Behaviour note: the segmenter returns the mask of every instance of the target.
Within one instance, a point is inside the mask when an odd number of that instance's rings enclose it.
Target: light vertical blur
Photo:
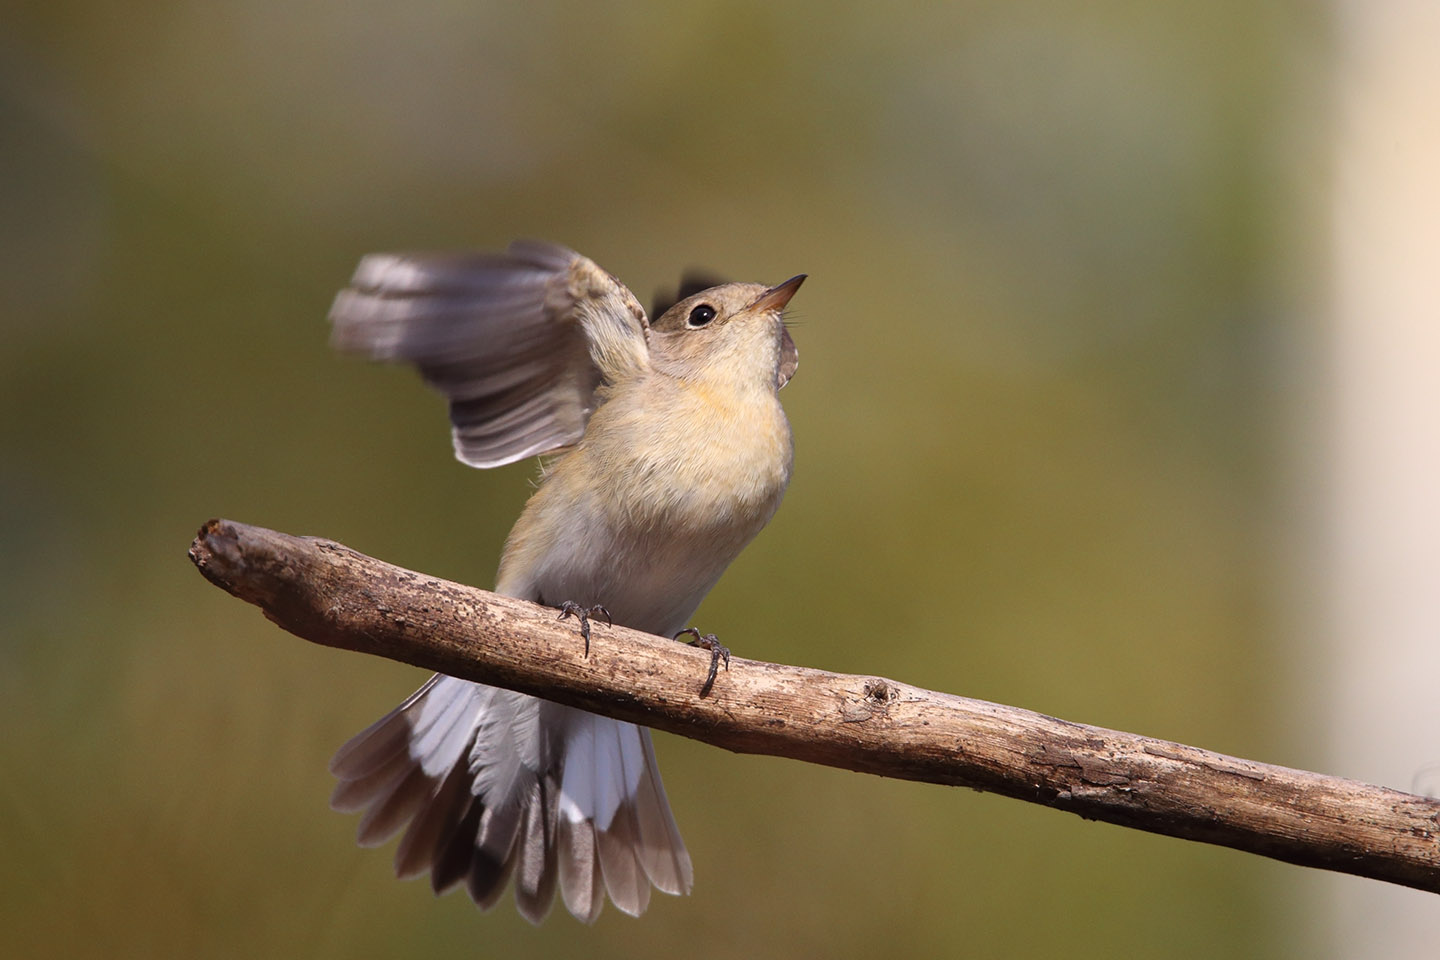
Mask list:
[[[501,245],[517,235],[556,240],[591,256],[647,297],[692,264],[757,282],[811,274],[794,305],[802,367],[784,396],[797,438],[797,475],[778,517],[721,583],[699,616],[740,654],[880,675],[1277,762],[1315,762],[1320,747],[1286,720],[1273,590],[1274,441],[1288,343],[1307,334],[1305,278],[1285,245],[1320,173],[1307,126],[1323,95],[1328,26],[1309,3],[700,4],[155,2],[34,4],[8,13],[0,45],[0,956],[649,956],[1046,955],[1283,956],[1299,952],[1296,867],[1101,825],[991,797],[725,753],[665,736],[658,747],[672,801],[696,864],[696,896],[658,899],[641,922],[609,912],[590,930],[559,914],[535,931],[506,902],[490,916],[389,877],[389,852],[354,849],[354,821],[326,810],[331,749],[409,691],[415,670],[306,646],[200,580],[183,556],[193,529],[211,515],[336,538],[396,563],[487,586],[531,469],[473,472],[452,461],[441,403],[408,374],[330,355],[323,317],[358,255],[377,249]]]
[[[1309,636],[1331,644],[1332,667],[1326,677],[1325,732],[1335,773],[1440,796],[1440,701],[1434,685],[1440,664],[1440,251],[1440,4],[1418,0],[1372,3],[1338,0],[1334,84],[1334,179],[1329,202],[1333,272],[1328,357],[1333,379],[1326,417],[1309,426],[1319,447],[1314,533],[1325,539],[1313,577],[1323,601],[1309,610]],[[1434,895],[1331,877],[1326,885],[1335,956],[1408,957],[1435,955],[1440,938],[1440,903]]]

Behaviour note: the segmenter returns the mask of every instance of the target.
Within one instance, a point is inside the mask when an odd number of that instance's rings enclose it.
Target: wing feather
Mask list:
[[[560,246],[519,240],[502,253],[374,254],[362,259],[348,287],[337,295],[330,311],[333,346],[380,360],[414,364],[428,383],[448,398],[456,457],[477,468],[498,466],[574,444],[582,435],[602,384],[638,374],[648,365],[648,319],[627,287],[588,259]]]

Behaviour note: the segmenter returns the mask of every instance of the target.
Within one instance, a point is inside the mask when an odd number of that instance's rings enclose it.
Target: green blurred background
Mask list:
[[[797,439],[796,477],[781,512],[706,601],[697,619],[743,655],[869,673],[1280,763],[1316,765],[1321,749],[1291,717],[1270,543],[1278,513],[1274,437],[1283,369],[1306,299],[1295,244],[1316,172],[1307,142],[1322,101],[1328,24],[1310,3],[619,4],[90,2],[7,4],[0,42],[0,955],[11,957],[767,956],[964,955],[1301,956],[1306,872],[1224,850],[1141,834],[994,797],[728,753],[661,734],[664,780],[696,863],[696,895],[658,899],[640,922],[609,911],[589,930],[559,911],[535,930],[506,901],[490,915],[390,877],[389,850],[357,850],[353,819],[327,811],[330,752],[419,683],[418,670],[300,643],[200,579],[184,555],[196,527],[211,515],[334,538],[387,561],[487,586],[534,467],[474,472],[452,460],[442,403],[409,373],[331,355],[326,346],[328,301],[366,251],[502,245],[517,235],[555,240],[591,256],[648,298],[692,264],[757,282],[811,274],[794,304],[802,368],[784,396]]]

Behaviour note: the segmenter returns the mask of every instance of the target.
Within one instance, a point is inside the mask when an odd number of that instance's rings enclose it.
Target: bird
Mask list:
[[[783,315],[805,274],[776,285],[729,282],[703,288],[688,278],[677,301],[649,317],[630,289],[594,262],[562,246],[518,240],[503,251],[365,255],[330,309],[332,346],[380,361],[410,364],[447,399],[455,456],[470,467],[491,468],[542,456],[540,479],[504,544],[495,591],[578,615],[588,648],[591,617],[668,637],[682,635],[704,595],[774,514],[790,481],[793,462],[792,432],[778,396],[798,367],[798,352]],[[425,874],[437,895],[463,883],[478,908],[489,910],[512,884],[519,914],[538,925],[550,911],[556,891],[572,916],[593,924],[608,898],[621,912],[639,917],[655,891],[687,895],[693,887],[693,866],[669,805],[648,729],[520,693],[436,674],[398,707],[342,745],[332,760],[334,810],[361,813],[357,842],[377,846],[404,830],[393,863],[401,879]],[[713,650],[708,692],[720,651],[714,637],[689,628]]]

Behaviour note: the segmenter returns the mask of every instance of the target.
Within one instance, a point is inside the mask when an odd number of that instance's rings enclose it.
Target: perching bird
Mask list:
[[[497,592],[582,613],[601,606],[616,623],[667,637],[678,634],[731,561],[774,515],[789,481],[792,463],[791,431],[776,394],[794,374],[799,356],[781,315],[804,276],[773,287],[733,282],[690,294],[651,322],[630,290],[590,260],[558,246],[517,241],[504,253],[366,256],[330,311],[334,346],[383,360],[411,362],[448,400],[455,452],[460,461],[486,469],[541,454],[552,458],[505,544]],[[332,762],[335,810],[366,811],[358,830],[361,845],[378,845],[405,827],[394,862],[401,878],[428,872],[437,893],[464,881],[474,902],[488,910],[513,879],[518,909],[533,923],[544,919],[558,887],[568,911],[587,923],[599,917],[606,894],[625,914],[643,913],[653,887],[674,895],[692,887],[692,864],[670,811],[647,729],[506,690],[436,674],[397,709],[343,745]]]

